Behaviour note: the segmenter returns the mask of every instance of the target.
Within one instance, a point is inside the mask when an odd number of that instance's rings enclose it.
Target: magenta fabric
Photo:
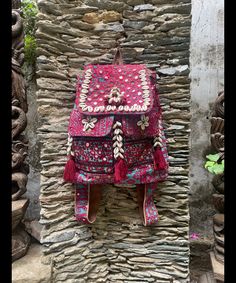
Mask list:
[[[84,115],[80,113],[77,109],[73,109],[70,118],[68,131],[70,135],[75,137],[78,136],[85,136],[102,137],[108,135],[111,131],[114,119],[114,116],[96,116],[97,121],[94,128],[87,132],[82,130],[84,126],[82,123],[82,119],[85,119]]]
[[[115,182],[114,175],[114,169],[116,160],[114,158],[114,124],[118,121],[121,123],[123,156],[128,168],[127,178],[121,181],[123,183],[150,183],[164,180],[168,174],[168,156],[162,120],[161,109],[157,89],[155,83],[155,72],[148,70],[145,65],[92,65],[90,64],[85,67],[83,76],[78,79],[75,106],[71,113],[69,122],[68,133],[73,138],[72,149],[74,153],[73,158],[75,162],[77,170],[73,180],[74,183],[80,183],[84,184],[89,183],[99,184]],[[150,104],[146,111],[140,111],[135,108],[135,111],[106,111],[107,97],[111,90],[114,86],[119,87],[121,93],[123,91],[121,104],[132,106],[137,105],[141,106],[143,102],[142,97],[144,91],[149,92]],[[163,156],[166,161],[166,168],[162,170],[155,170],[153,140],[155,136],[161,138],[161,149]],[[143,115],[148,121],[148,126],[143,130],[138,124]],[[94,119],[93,127],[85,131],[84,124],[86,119]],[[82,105],[91,106],[94,111],[81,110],[81,96],[82,98]],[[104,106],[105,110],[95,112],[97,106]],[[144,80],[149,89],[142,89]]]
[[[68,181],[76,184],[75,212],[77,220],[82,223],[92,223],[88,220],[90,187],[91,184],[100,184],[117,183],[115,176],[119,176],[119,184],[139,184],[144,190],[143,199],[141,203],[144,220],[144,225],[152,225],[158,222],[158,213],[153,200],[153,192],[157,187],[157,183],[165,180],[168,175],[168,156],[166,140],[162,123],[162,115],[158,92],[156,85],[156,73],[150,70],[144,65],[133,65],[129,64],[117,65],[89,65],[85,67],[82,77],[78,77],[75,104],[70,116],[68,130],[68,149],[69,161],[75,169],[73,176],[67,172],[63,175],[68,177]],[[158,159],[162,165],[158,167]],[[72,166],[65,167],[72,168]]]
[[[96,184],[114,183],[114,163],[112,143],[112,139],[108,138],[105,140],[91,140],[80,138],[76,138],[73,143],[74,145],[75,160],[78,171],[75,176],[74,183],[98,183]],[[128,166],[128,171],[127,178],[121,182],[124,183],[131,184],[144,183],[148,183],[162,181],[166,178],[168,174],[167,169],[156,171],[154,168],[154,153],[151,139],[144,139],[142,140],[127,140],[124,145],[124,159]],[[167,157],[167,152],[166,148],[163,148],[163,154]]]
[[[151,91],[156,87],[151,83],[150,78],[151,73],[145,65],[128,65],[130,64],[122,65],[94,65],[88,64],[84,69],[84,73],[82,78],[78,77],[77,96],[76,103],[78,110],[84,114],[90,115],[91,113],[87,111],[81,111],[79,107],[78,108],[79,103],[78,99],[81,92],[81,88],[86,79],[86,75],[85,74],[86,70],[90,69],[92,70],[90,82],[87,95],[89,96],[86,102],[87,106],[95,107],[100,106],[107,106],[105,96],[109,94],[110,91],[113,86],[119,86],[120,91],[124,93],[124,104],[130,106],[137,105],[142,106],[144,101],[142,97],[143,90],[142,87],[142,80],[141,82],[139,71],[144,70],[146,74],[145,77],[147,82],[147,86]],[[92,115],[102,115],[114,113],[123,115],[131,112],[128,111],[105,111],[98,114],[94,113]],[[151,103],[148,107],[146,111],[140,111],[135,113],[145,113],[151,110],[153,105],[153,98],[151,93],[150,99]]]

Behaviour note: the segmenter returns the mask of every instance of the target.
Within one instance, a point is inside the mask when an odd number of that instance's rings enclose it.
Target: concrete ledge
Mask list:
[[[51,282],[51,267],[50,265],[46,265],[41,262],[42,252],[42,245],[41,245],[37,243],[33,243],[30,247],[28,253],[23,257],[18,260],[15,261],[12,265],[12,283],[24,283],[28,282],[33,283],[47,283]]]

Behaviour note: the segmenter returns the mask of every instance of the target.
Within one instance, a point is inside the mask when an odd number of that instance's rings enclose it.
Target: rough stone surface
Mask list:
[[[12,229],[13,231],[20,222],[25,214],[25,212],[28,206],[29,202],[29,200],[27,199],[18,199],[20,200],[12,201]]]
[[[38,240],[38,242],[41,242],[41,236],[42,226],[39,222],[38,220],[33,220],[35,221],[24,221],[25,229],[30,235],[34,237],[34,239]]]
[[[37,46],[38,57],[37,100],[40,124],[38,130],[41,146],[41,192],[40,196],[41,208],[42,240],[44,247],[44,258],[46,263],[51,260],[53,282],[143,282],[187,282],[189,278],[189,217],[188,204],[189,182],[189,156],[190,86],[188,75],[190,34],[190,1],[175,1],[167,5],[164,1],[151,1],[150,5],[141,1],[95,1],[90,0],[66,2],[59,0],[50,3],[50,9],[45,0],[39,6],[40,12],[37,23]],[[170,173],[167,181],[159,185],[155,193],[155,200],[160,216],[159,224],[154,227],[143,227],[138,211],[136,192],[134,188],[119,188],[109,185],[104,186],[102,201],[96,222],[90,226],[78,225],[74,219],[74,187],[63,181],[63,172],[66,161],[67,126],[74,100],[76,77],[82,70],[84,64],[89,63],[109,64],[113,60],[117,38],[121,43],[125,63],[145,63],[149,67],[160,71],[157,76],[163,113],[170,158]],[[52,15],[53,5],[57,13]]]
[[[27,232],[25,232],[24,228],[22,225],[18,225],[12,233],[12,261],[15,261],[19,259],[24,256],[27,252],[29,248],[31,241],[31,239]]]
[[[150,4],[147,4],[143,5],[138,5],[134,7],[134,11],[140,11],[138,12],[145,11],[151,10],[151,11],[155,10],[155,6],[154,6]]]
[[[190,245],[191,250],[190,261],[190,273],[191,283],[197,282],[198,278],[203,274],[212,270],[210,258],[210,252],[213,248],[213,244],[212,239],[207,239],[206,237],[201,239],[191,240]]]
[[[38,283],[48,283],[52,282],[51,279],[51,267],[50,265],[46,265],[41,262],[42,252],[42,245],[36,243],[32,243],[29,249],[27,254],[23,257],[16,261],[12,264],[12,283],[23,283],[27,282]]]

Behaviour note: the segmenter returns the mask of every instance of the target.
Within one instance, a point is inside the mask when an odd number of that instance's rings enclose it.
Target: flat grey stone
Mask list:
[[[45,265],[41,262],[42,252],[42,248],[41,244],[33,243],[30,247],[27,254],[23,257],[16,261],[12,264],[12,283],[23,283],[27,282],[40,283],[50,283],[51,281],[51,266],[49,265]]]
[[[151,11],[155,10],[155,7],[153,5],[149,4],[145,4],[141,5],[138,5],[134,7],[134,11],[139,11],[137,12],[146,11]]]
[[[24,221],[25,229],[25,230],[39,242],[41,241],[41,232],[43,227],[42,226],[39,222],[38,220],[33,220],[35,221]]]
[[[148,24],[144,21],[134,21],[126,20],[126,18],[123,22],[124,27],[135,29],[141,29]]]

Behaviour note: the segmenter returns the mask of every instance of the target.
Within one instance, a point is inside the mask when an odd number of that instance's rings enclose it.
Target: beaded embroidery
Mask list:
[[[152,107],[152,87],[149,77],[149,72],[145,65],[138,65],[134,67],[134,65],[127,65],[123,66],[117,65],[88,65],[85,68],[85,72],[78,88],[78,102],[79,111],[86,113],[99,113],[104,114],[108,112],[119,112],[123,113],[136,112],[145,112]],[[106,105],[106,99],[108,99],[108,105]]]
[[[149,125],[149,121],[148,123],[149,120],[149,117],[144,115],[141,115],[141,120],[137,122],[137,125],[144,131],[146,127],[150,126]]]
[[[144,220],[144,225],[152,225],[158,221],[158,214],[153,199],[153,192],[156,188],[157,182],[165,180],[168,174],[168,156],[162,120],[160,104],[155,83],[155,73],[148,70],[145,65],[93,65],[89,64],[85,68],[83,76],[79,79],[76,91],[75,107],[72,111],[70,118],[68,132],[68,146],[67,153],[70,158],[65,169],[64,180],[77,184],[76,205],[75,215],[78,221],[85,223],[92,223],[88,220],[89,210],[89,197],[91,185],[112,183],[121,184],[145,184],[142,205]]]
[[[97,118],[87,117],[86,119],[82,119],[82,124],[84,124],[83,132],[84,131],[85,131],[93,129],[95,126],[96,121],[97,123]]]

